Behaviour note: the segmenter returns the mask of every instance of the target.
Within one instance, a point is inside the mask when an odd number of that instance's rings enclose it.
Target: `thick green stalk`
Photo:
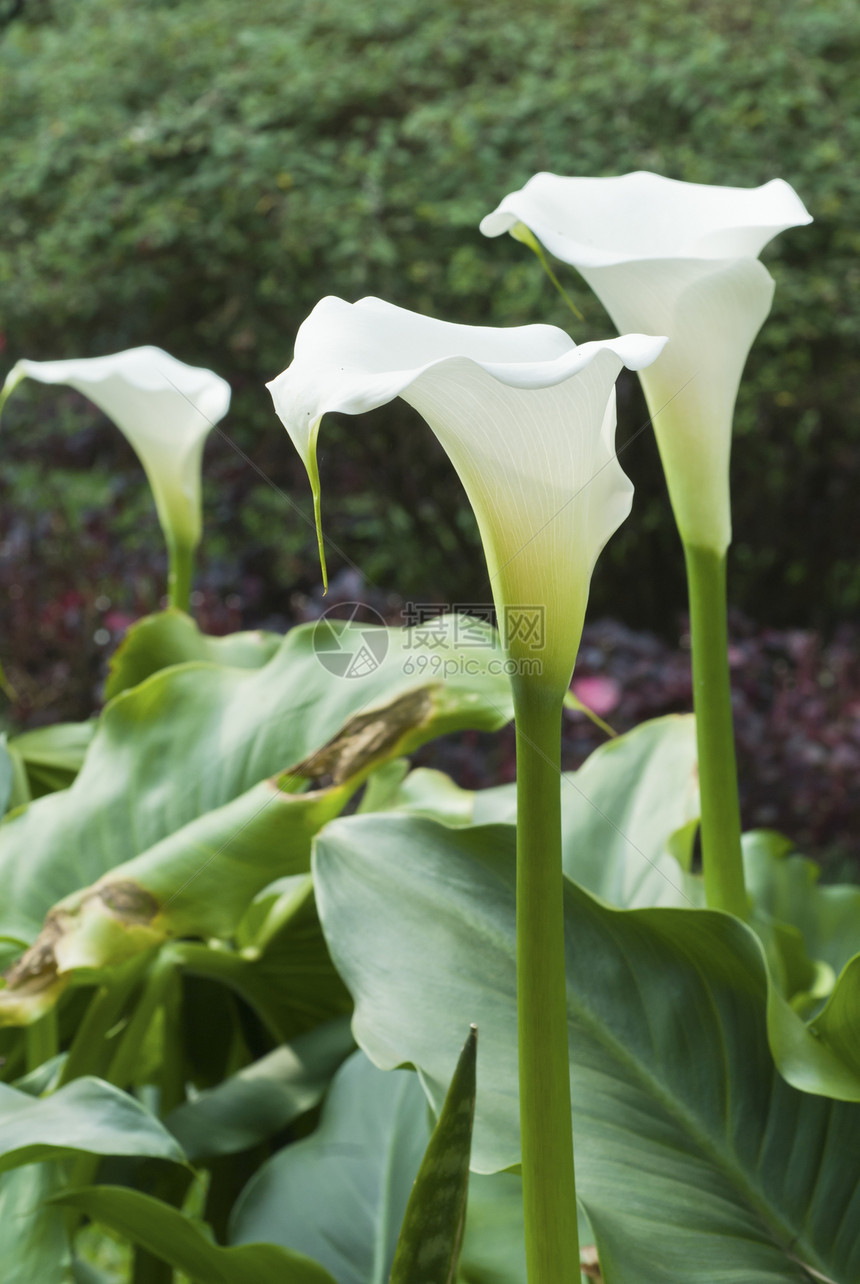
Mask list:
[[[165,946],[156,956],[151,966],[136,1008],[121,1038],[117,1049],[104,1076],[107,1081],[124,1089],[133,1079],[145,1037],[158,1009],[164,1000],[175,973],[176,961],[170,946]]]
[[[59,1046],[56,1008],[51,1008],[41,1017],[26,1028],[25,1040],[26,1044],[26,1065],[28,1072],[34,1070],[57,1055]]]
[[[189,611],[194,558],[194,548],[189,544],[168,540],[168,600],[171,607],[187,612]]]
[[[726,558],[710,550],[685,545],[690,611],[690,627],[701,802],[701,836],[704,879],[707,905],[746,919],[748,912],[741,851],[741,827],[728,658],[726,591]]]
[[[138,982],[147,961],[145,955],[141,955],[114,972],[112,984],[99,986],[91,998],[85,1014],[72,1041],[58,1086],[62,1086],[78,1077],[89,1074],[102,1075],[111,1057],[112,1047],[108,1040],[109,1033],[118,1022],[134,987]]]
[[[125,1030],[118,1040],[119,1044],[103,1077],[108,1082],[125,1089],[132,1081],[139,1061],[144,1039],[172,981],[176,967],[176,960],[170,946],[166,946],[155,956],[145,980],[139,1000]],[[101,1159],[98,1155],[83,1154],[70,1165],[69,1185],[74,1188],[94,1183]],[[67,1232],[72,1236],[80,1222],[82,1214],[67,1209]],[[95,1023],[104,1017],[104,1007],[100,1014],[92,1016]]]
[[[91,999],[84,1017],[73,1040],[58,1086],[62,1086],[76,1078],[86,1074],[97,1074],[103,1069],[107,1053],[107,1033],[118,1022],[127,994],[119,995],[116,988],[101,986]]]
[[[562,698],[524,679],[513,682],[517,740],[517,984],[520,1106],[523,1187],[528,1284],[580,1284],[580,1275],[569,1073],[561,847],[560,750]]]

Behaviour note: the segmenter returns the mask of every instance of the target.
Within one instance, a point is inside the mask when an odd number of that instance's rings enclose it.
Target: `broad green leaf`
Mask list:
[[[465,1238],[457,1278],[460,1284],[526,1284],[526,1267],[523,1210],[522,1181],[518,1174],[502,1172],[490,1175],[470,1174]]]
[[[315,1262],[270,1243],[258,1243],[237,1248],[216,1246],[208,1236],[202,1224],[195,1222],[170,1205],[138,1192],[120,1187],[96,1186],[68,1192],[56,1198],[57,1205],[77,1209],[91,1218],[113,1229],[189,1276],[197,1284],[335,1284],[331,1276]]]
[[[261,889],[251,902],[236,929],[233,939],[246,958],[257,958],[287,923],[293,922],[300,907],[307,901],[312,899],[312,880],[307,872],[278,878]]]
[[[244,669],[258,669],[270,661],[283,641],[281,635],[260,631],[240,632],[221,637],[204,635],[190,616],[175,608],[144,617],[131,626],[111,659],[104,693],[107,700],[136,685],[152,674],[168,667],[191,661],[210,661],[219,665]]]
[[[94,719],[76,723],[60,723],[22,733],[10,740],[10,747],[20,756],[26,771],[32,796],[36,797],[69,787],[82,766],[85,755],[95,733],[96,724]]]
[[[321,1125],[310,1138],[286,1148],[266,1164],[247,1186],[235,1208],[231,1238],[234,1243],[256,1237],[299,1248],[326,1264],[338,1284],[387,1282],[399,1226],[430,1132],[427,1103],[414,1074],[379,1071],[359,1053],[339,1071],[325,1105]],[[461,1284],[525,1284],[521,1180],[512,1174],[471,1175],[461,1270],[457,1277]]]
[[[487,648],[469,651],[478,670],[468,677],[456,675],[445,683],[422,684],[402,671],[411,653],[411,631],[329,626],[345,651],[359,637],[370,636],[383,658],[363,675],[335,679],[314,648],[315,625],[291,629],[268,664],[254,671],[195,662],[162,671],[112,701],[101,716],[83,771],[69,790],[43,800],[0,825],[0,884],[5,934],[32,935],[50,906],[202,816],[236,798],[267,778],[303,764],[310,779],[347,778],[359,763],[390,756],[402,740],[410,751],[434,736],[468,726],[487,730],[499,727],[512,716],[508,679],[487,673],[489,662],[499,662],[494,633],[487,629]],[[395,702],[408,693],[413,698],[399,707],[401,725],[370,717],[352,727],[352,742],[332,741],[348,721]],[[453,624],[446,634],[436,631],[452,651]]]
[[[457,1280],[459,1284],[527,1284],[523,1208],[522,1180],[518,1173],[502,1172],[486,1175],[472,1172],[470,1176],[465,1237]],[[583,1212],[579,1207],[579,1236],[583,1258],[587,1255],[593,1242],[593,1233]]]
[[[821,1014],[806,1024],[771,981],[768,998],[768,1030],[771,1049],[781,1074],[797,1089],[842,1101],[860,1103],[860,1051],[858,1047],[857,1020],[860,976],[854,964],[849,964]]]
[[[203,1092],[174,1110],[164,1123],[178,1140],[188,1158],[193,1161],[243,1150],[270,1136],[316,1105],[321,1099],[335,1070],[354,1047],[347,1020],[342,1018],[297,1037],[292,1044],[279,1047],[210,1090]]]
[[[798,854],[789,839],[771,831],[753,831],[743,836],[745,875],[748,889],[755,905],[772,919],[795,928],[801,932],[809,958],[823,961],[831,968],[835,977],[852,957],[860,951],[860,885],[823,885],[819,882],[821,870],[814,862]]]
[[[67,1060],[67,1054],[63,1052],[57,1054],[15,1080],[11,1085],[16,1089],[37,1098],[54,1091],[57,1087]]]
[[[360,1052],[350,1058],[335,1077],[324,1106],[320,1125],[310,1137],[287,1147],[265,1163],[247,1185],[235,1207],[231,1222],[230,1243],[241,1244],[262,1240],[290,1247],[322,1263],[339,1284],[382,1284],[389,1279],[399,1232],[413,1183],[429,1137],[428,1110],[417,1076],[404,1070],[382,1075]],[[456,1060],[456,1052],[448,1068],[449,1078]]]
[[[821,1013],[810,1022],[811,1031],[820,1042],[833,1051],[841,1063],[853,1071],[856,1085],[850,1095],[850,1100],[860,1100],[860,953],[846,965]]]
[[[0,1174],[0,1256],[3,1284],[73,1284],[71,1248],[62,1210],[45,1202],[62,1188],[62,1177],[59,1164],[34,1164]]]
[[[442,771],[424,768],[417,768],[409,773],[387,798],[376,800],[371,796],[359,810],[365,812],[380,810],[404,811],[438,820],[449,825],[466,825],[471,823],[477,794],[461,788]]]
[[[854,1284],[860,1275],[860,1107],[797,1092],[778,1073],[768,1046],[766,1020],[768,987],[761,946],[747,926],[721,913],[672,909],[615,911],[568,882],[566,892],[569,1022],[578,1190],[595,1235],[607,1284],[808,1284],[811,1272],[839,1284]],[[512,828],[448,829],[428,821],[394,816],[363,816],[337,820],[318,837],[314,867],[319,909],[333,956],[357,1003],[353,1029],[362,1048],[382,1067],[414,1063],[432,1102],[441,1103],[455,1050],[451,1024],[474,1021],[481,1030],[472,1166],[487,1173],[519,1162],[515,996],[515,837]]]
[[[278,913],[259,935],[257,944],[240,950],[187,942],[173,947],[185,972],[216,981],[233,989],[254,1009],[277,1041],[289,1041],[298,1035],[351,1011],[351,999],[332,962],[318,919],[311,880],[308,875],[297,893],[291,894],[283,914]]]
[[[586,889],[617,906],[627,908],[662,905],[682,907],[704,903],[699,880],[686,874],[694,830],[699,814],[697,756],[693,715],[671,715],[647,722],[597,748],[578,771],[563,775],[562,796],[563,855],[566,874]],[[508,785],[475,794],[474,817],[476,825],[497,821],[514,822],[516,817],[516,785]],[[678,836],[686,836],[685,852],[679,848]]]
[[[860,956],[860,887],[819,885],[820,870],[813,862],[793,853],[793,845],[779,834],[759,830],[744,836],[744,853],[747,882],[759,920],[755,925],[767,945],[772,985],[768,1013],[771,1046],[782,1074],[800,1090],[860,1103]]]
[[[132,1097],[103,1081],[83,1076],[49,1096],[36,1099],[5,1084],[0,1084],[0,1173],[15,1167],[82,1153],[155,1157],[181,1163],[186,1159],[174,1137]]]
[[[108,965],[171,935],[223,936],[233,930],[254,894],[276,877],[308,869],[310,836],[336,813],[372,769],[440,734],[467,726],[491,729],[511,716],[508,680],[491,673],[498,656],[491,630],[484,651],[470,649],[471,675],[417,687],[409,674],[415,665],[409,631],[339,626],[328,628],[342,655],[358,645],[375,648],[362,676],[338,678],[322,663],[313,625],[292,630],[268,664],[254,671],[196,662],[161,671],[113,700],[103,713],[82,770],[69,790],[38,800],[0,826],[0,936],[37,944],[9,974],[0,1004],[7,1021],[30,1021],[52,1002],[71,970]]]
[[[663,904],[702,904],[699,880],[686,878],[699,816],[697,762],[694,722],[691,715],[672,715],[645,723],[595,750],[577,772],[565,773],[562,796],[565,865],[568,875],[590,890],[623,907]],[[393,774],[383,776],[389,788],[371,778],[360,811],[402,810],[450,825],[516,821],[516,784],[511,784],[475,792],[461,789],[442,772],[418,768],[400,780]],[[381,770],[390,774],[394,763]]]
[[[359,812],[375,811],[388,809],[393,805],[400,786],[409,771],[410,765],[408,759],[398,758],[384,764],[373,772],[368,778],[365,789],[356,809]]]
[[[578,772],[565,775],[562,794],[564,860],[567,874],[582,886],[621,908],[704,905],[701,877],[687,873],[698,814],[695,735],[692,717],[674,715],[649,722],[597,749]],[[782,1073],[798,1088],[853,1101],[860,1100],[860,1080],[852,1026],[850,1016],[859,1000],[854,993],[860,971],[850,970],[826,1020],[805,1023],[799,1018],[818,1009],[836,980],[828,959],[840,966],[860,945],[860,887],[819,887],[817,865],[791,853],[792,845],[778,835],[758,830],[743,837],[748,884],[753,904],[752,925],[764,944],[773,991],[768,1006],[771,1046]],[[472,794],[440,785],[436,807],[420,770],[408,775],[398,791],[386,800],[386,810],[402,809],[450,824],[466,823],[470,810],[478,823],[494,819],[515,820],[516,794],[513,784]],[[411,799],[407,789],[415,777]],[[782,1000],[791,999],[793,1012]]]
[[[75,1229],[73,1244],[74,1255],[72,1273],[75,1284],[129,1284],[135,1270],[133,1245],[110,1230],[91,1221]],[[76,1219],[55,1205],[49,1204],[47,1208],[73,1223]],[[183,1284],[178,1278],[174,1284]]]
[[[30,948],[6,973],[7,988],[0,992],[0,1021],[18,1024],[31,1021],[53,1004],[75,971],[87,974],[119,963],[173,936],[229,937],[254,894],[277,870],[298,872],[308,867],[311,837],[325,821],[337,815],[355,787],[352,782],[331,789],[300,794],[289,792],[290,779],[281,777],[258,785],[236,800],[197,819],[84,890],[64,899],[50,911],[44,928]]]
[[[461,1252],[466,1216],[471,1140],[475,1106],[476,1078],[477,1028],[473,1026],[462,1051],[440,1114],[422,1161],[406,1208],[390,1276],[390,1284],[453,1284]]]

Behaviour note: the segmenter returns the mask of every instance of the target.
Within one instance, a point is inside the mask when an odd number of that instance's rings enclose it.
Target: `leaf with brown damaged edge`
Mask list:
[[[325,780],[336,786],[360,772],[363,778],[383,762],[399,756],[411,747],[400,743],[415,735],[419,728],[430,723],[437,709],[442,710],[444,688],[438,684],[409,691],[381,708],[358,714],[351,718],[330,741],[305,760],[290,769],[289,775],[318,782]]]
[[[73,973],[90,982],[98,972],[173,937],[229,938],[254,895],[275,878],[309,871],[311,838],[328,821],[338,815],[369,774],[385,762],[407,753],[460,718],[462,702],[439,683],[408,691],[388,703],[352,716],[325,745],[276,777],[265,780],[232,801],[198,817],[94,883],[59,902],[50,910],[35,942],[5,974],[6,986],[0,993],[0,1024],[30,1024],[54,1004]],[[305,780],[325,785],[303,793],[295,792]]]
[[[255,669],[196,661],[161,670],[113,699],[101,714],[80,772],[69,789],[35,801],[0,825],[0,938],[32,943],[51,908],[105,878],[111,871],[167,841],[196,821],[208,829],[207,817],[237,801],[290,764],[304,764],[354,718],[397,702],[428,684],[416,681],[416,642],[411,630],[381,629],[374,654],[385,653],[376,667],[358,676],[335,680],[316,650],[314,625],[291,629],[267,664]],[[470,644],[468,674],[457,663],[455,620],[435,622],[433,657],[446,681],[435,683],[431,715],[402,740],[406,753],[432,737],[463,729],[494,730],[511,718],[510,683],[497,672],[500,655],[496,633],[486,628],[486,644]],[[339,646],[350,647],[350,625],[338,623],[329,630]],[[280,779],[278,789],[294,789],[293,783]],[[259,802],[272,790],[265,785]]]

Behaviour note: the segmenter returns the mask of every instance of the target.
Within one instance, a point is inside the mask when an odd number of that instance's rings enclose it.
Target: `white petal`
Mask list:
[[[546,650],[511,645],[511,656],[539,660],[545,682],[566,688],[573,666],[593,566],[600,549],[629,510],[633,488],[614,456],[614,382],[623,364],[637,369],[657,356],[665,341],[639,335],[576,347],[565,333],[547,325],[498,330],[445,324],[369,298],[353,306],[328,298],[320,303],[299,331],[293,365],[268,385],[278,414],[303,457],[318,495],[314,445],[321,416],[331,410],[359,413],[402,395],[428,421],[458,471],[477,516],[490,571],[493,594],[501,619],[506,609],[535,607],[543,610]]]
[[[567,178],[538,173],[521,191],[510,194],[480,225],[486,235],[497,235],[521,222],[558,258],[576,266],[622,331],[629,329],[666,334],[670,340],[662,356],[641,375],[660,450],[676,520],[684,542],[724,553],[731,539],[729,476],[732,418],[739,383],[751,344],[769,311],[774,283],[756,256],[774,234],[812,220],[789,184],[776,179],[754,190],[683,183],[642,172],[614,178]]]
[[[481,221],[481,231],[487,236],[499,236],[521,221],[557,257],[580,268],[610,265],[633,260],[689,257],[710,258],[755,257],[774,236],[790,227],[811,222],[811,217],[791,187],[777,178],[760,187],[749,189],[686,183],[646,172],[638,172],[611,178],[575,178],[543,173],[535,175],[524,188],[505,197],[496,210]]]
[[[620,329],[644,318],[671,338],[656,363],[639,373],[658,441],[677,524],[686,543],[724,553],[731,540],[729,466],[734,406],[744,365],[754,338],[770,311],[774,281],[757,258],[730,260],[678,260],[644,261],[584,270],[583,275]]]
[[[599,349],[609,348],[632,370],[652,362],[663,342],[646,335],[632,334],[602,343],[587,343],[577,347],[566,333],[554,326],[534,325],[504,329],[460,325],[422,316],[371,297],[352,305],[330,295],[319,302],[298,331],[293,364],[267,384],[279,415],[306,464],[313,452],[316,428],[323,414],[333,411],[358,414],[390,402],[425,371],[446,361],[467,360],[509,387],[539,388],[563,381],[587,365]]]
[[[184,364],[157,347],[145,346],[101,357],[54,361],[19,361],[6,382],[10,387],[26,376],[47,384],[65,384],[87,396],[119,427],[137,453],[147,473],[162,525],[168,538],[194,546],[199,540],[201,523],[200,464],[205,437],[216,422],[225,416],[230,402],[230,385],[211,371]]]

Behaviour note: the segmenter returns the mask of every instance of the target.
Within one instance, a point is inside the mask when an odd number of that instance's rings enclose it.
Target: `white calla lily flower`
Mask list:
[[[495,602],[512,661],[540,661],[543,683],[560,691],[568,687],[579,642],[592,570],[599,552],[630,510],[633,488],[614,455],[614,383],[623,365],[636,370],[655,359],[666,340],[637,334],[576,346],[562,330],[544,325],[497,329],[451,324],[421,316],[370,297],[353,304],[331,297],[321,301],[298,331],[293,364],[269,384],[275,408],[305,463],[313,487],[319,531],[319,483],[315,451],[321,418],[328,412],[362,413],[401,396],[425,418],[458,471],[476,515],[488,563]],[[505,629],[517,607],[544,611],[544,649],[535,651],[535,635],[516,623]]]
[[[208,432],[228,411],[231,392],[227,382],[208,369],[189,366],[155,346],[144,346],[101,357],[51,361],[20,360],[11,370],[4,388],[5,396],[26,377],[48,384],[65,384],[86,396],[116,424],[138,455],[149,479],[160,521],[171,555],[172,572],[187,581],[187,563],[200,538],[202,525],[201,466],[203,447]],[[182,584],[178,596],[187,597],[187,584]]]
[[[666,334],[670,341],[661,357],[640,375],[654,425],[677,523],[685,544],[724,554],[731,540],[729,474],[732,416],[741,375],[750,347],[770,309],[775,282],[756,256],[776,234],[812,220],[793,188],[778,178],[756,189],[706,186],[638,172],[611,178],[568,178],[540,172],[483,219],[480,230],[490,237],[509,232],[520,240],[526,228],[556,257],[576,267],[609,312],[620,332],[638,330]]]

